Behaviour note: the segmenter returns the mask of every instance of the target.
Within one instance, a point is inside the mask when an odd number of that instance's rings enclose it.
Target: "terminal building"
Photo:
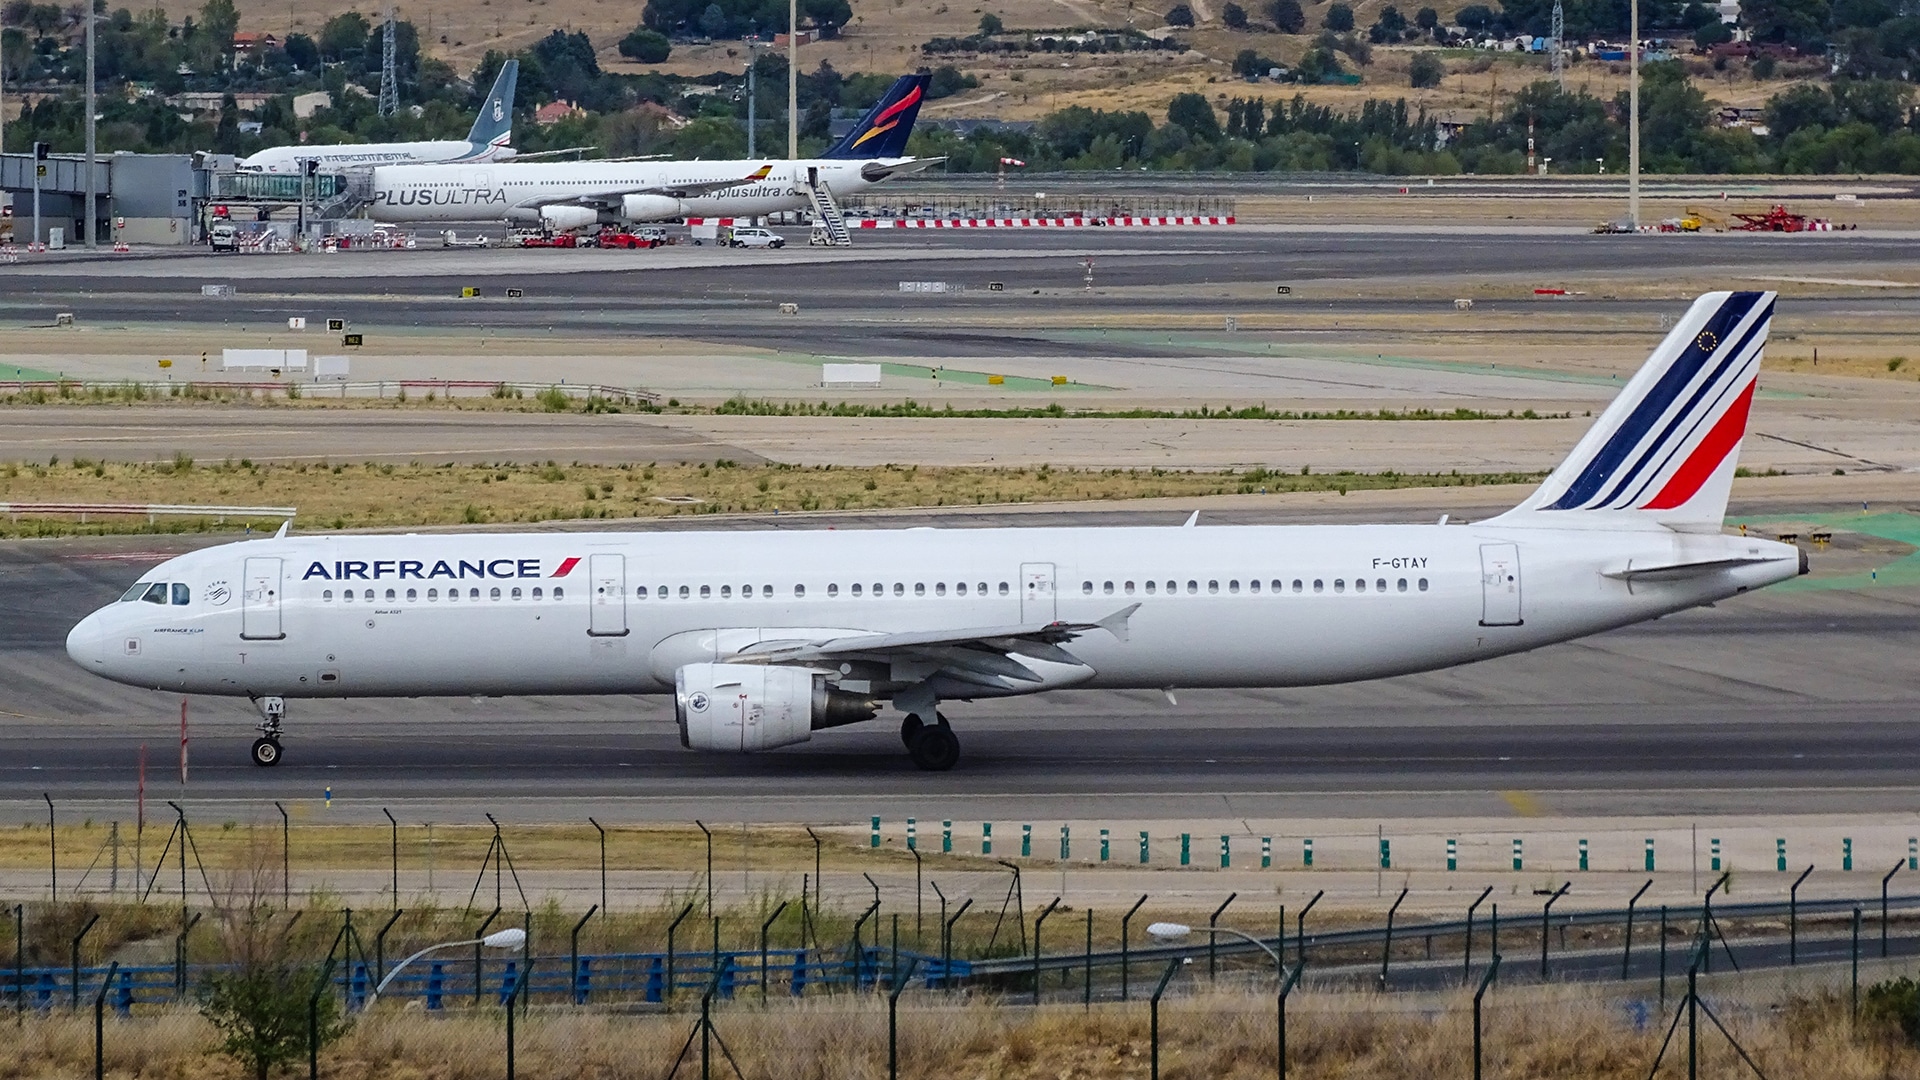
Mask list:
[[[283,220],[290,226],[301,215],[303,179],[305,218],[310,222],[326,222],[344,217],[359,209],[364,185],[347,176],[323,173],[309,178],[236,171],[233,156],[211,154],[139,154],[122,152],[98,156],[92,168],[94,234],[98,244],[183,245],[204,242],[207,226],[220,206],[235,220]],[[23,244],[34,240],[54,246],[79,244],[85,240],[87,165],[82,156],[54,154],[40,161],[31,153],[0,153],[0,188],[12,205],[13,242]],[[36,187],[38,192],[38,235],[34,235]]]

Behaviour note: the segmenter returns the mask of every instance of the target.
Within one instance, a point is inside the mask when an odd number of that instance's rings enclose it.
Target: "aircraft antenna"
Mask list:
[[[398,84],[396,76],[396,15],[394,6],[390,0],[385,6],[382,54],[382,72],[378,103],[378,114],[383,117],[392,117],[398,110]]]

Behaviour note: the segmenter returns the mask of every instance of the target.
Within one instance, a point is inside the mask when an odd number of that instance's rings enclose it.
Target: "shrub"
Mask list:
[[[618,43],[618,50],[621,56],[642,63],[655,64],[663,62],[668,58],[671,48],[669,39],[661,33],[641,26],[631,32]]]
[[[1415,88],[1438,88],[1445,73],[1445,67],[1438,58],[1422,51],[1413,57],[1409,67],[1410,85]]]
[[[1230,29],[1239,30],[1246,30],[1248,23],[1247,13],[1244,8],[1235,3],[1230,2],[1225,4],[1222,10],[1222,23]]]
[[[1296,34],[1303,32],[1306,25],[1305,14],[1298,0],[1271,0],[1266,9],[1266,14],[1277,30],[1283,33]]]
[[[1004,24],[998,16],[992,13],[987,13],[982,15],[978,25],[979,33],[983,35],[995,35],[1004,31]]]
[[[1352,8],[1348,4],[1336,2],[1330,5],[1324,17],[1323,24],[1327,29],[1340,33],[1348,32],[1352,30],[1355,24]]]
[[[1164,17],[1167,26],[1191,28],[1195,22],[1191,8],[1186,3],[1178,3],[1168,10]]]

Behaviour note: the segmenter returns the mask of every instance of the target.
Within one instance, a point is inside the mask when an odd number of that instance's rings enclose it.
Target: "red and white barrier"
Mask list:
[[[1234,216],[1168,216],[1138,217],[1117,217],[942,219],[860,219],[847,221],[848,228],[878,229],[883,228],[936,229],[1131,227],[1196,226],[1229,225],[1236,223]]]
[[[845,223],[849,229],[876,229],[893,228],[926,229],[1041,228],[1205,226],[1235,225],[1237,219],[1231,215],[1190,216],[1031,218],[968,218],[848,219]],[[749,226],[752,219],[732,218],[687,218],[686,225]]]

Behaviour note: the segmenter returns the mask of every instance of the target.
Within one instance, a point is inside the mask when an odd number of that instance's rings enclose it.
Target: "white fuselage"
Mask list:
[[[164,605],[127,599],[90,614],[69,636],[69,652],[89,671],[120,682],[184,693],[295,697],[670,693],[680,665],[718,661],[756,640],[1098,621],[1134,604],[1124,635],[1092,631],[1064,645],[1084,666],[1060,684],[1118,688],[1298,686],[1370,679],[1455,665],[1559,642],[1699,605],[1792,577],[1801,569],[1794,547],[1747,537],[1585,528],[1378,525],[1362,526],[1035,529],[304,537],[232,543],[171,559],[141,580],[180,586]],[[1674,580],[1611,577],[1632,568],[1722,559],[1728,566]]]
[[[867,160],[816,159],[796,161],[679,161],[511,163],[488,168],[463,165],[385,167],[375,170],[368,214],[375,220],[396,223],[538,221],[541,206],[575,208],[577,200],[601,206],[597,219],[608,222],[666,221],[689,217],[751,217],[806,208],[812,199],[804,184],[810,170],[838,196],[861,192],[875,185],[862,174],[871,164],[887,168],[899,164],[901,159]],[[750,176],[763,167],[771,168],[766,178],[683,198],[654,193],[683,185],[703,185]]]
[[[298,175],[306,161],[317,161],[322,172],[338,172],[387,166],[447,163],[474,163],[503,162],[515,156],[515,151],[504,143],[484,144],[461,140],[439,140],[396,143],[342,144],[307,146],[295,145],[263,149],[238,163],[241,170]]]

